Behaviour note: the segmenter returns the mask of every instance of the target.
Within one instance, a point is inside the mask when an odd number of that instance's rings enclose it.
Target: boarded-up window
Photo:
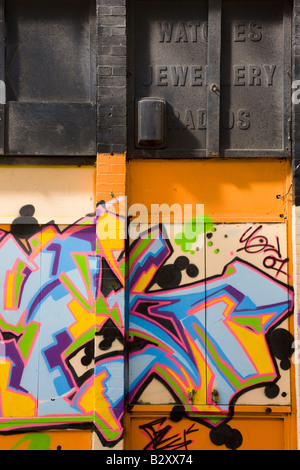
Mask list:
[[[7,1],[1,0],[2,29],[1,78],[6,86],[6,104],[2,103],[2,142],[1,149],[4,154],[42,155],[96,155],[96,108],[95,73],[96,9],[95,0],[11,0]],[[6,41],[3,40],[6,30]]]

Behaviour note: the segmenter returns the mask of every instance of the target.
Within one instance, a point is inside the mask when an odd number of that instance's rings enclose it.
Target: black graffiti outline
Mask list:
[[[179,432],[173,436],[166,438],[167,434],[172,430],[172,426],[168,425],[157,431],[154,426],[160,425],[163,426],[167,420],[167,418],[163,417],[140,426],[138,427],[142,430],[146,432],[150,439],[150,442],[145,446],[144,450],[147,450],[151,448],[155,450],[182,450],[180,449],[188,450],[188,446],[194,441],[186,439],[188,435],[199,431],[199,429],[194,429],[195,423],[192,424],[188,429],[183,431],[183,437]]]

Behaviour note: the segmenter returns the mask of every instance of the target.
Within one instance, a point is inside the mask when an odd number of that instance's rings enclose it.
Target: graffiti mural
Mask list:
[[[124,226],[123,219],[99,205],[95,214],[80,219],[72,226],[60,227],[51,222],[41,227],[34,217],[34,206],[28,205],[21,208],[19,217],[14,220],[10,230],[0,231],[0,432],[35,431],[44,428],[94,428],[104,446],[113,446],[123,438],[124,389],[124,236],[112,236],[113,243],[106,237],[98,236],[103,224],[113,219],[120,234]]]
[[[130,325],[129,400],[130,404],[174,404],[171,417],[177,422],[184,417],[211,428],[210,439],[217,445],[227,444],[231,448],[238,448],[242,442],[241,433],[227,424],[233,416],[234,408],[237,403],[247,403],[247,397],[250,391],[263,390],[266,402],[271,399],[281,399],[288,394],[284,392],[280,398],[278,381],[290,365],[292,337],[283,324],[293,309],[293,292],[288,286],[287,259],[283,252],[285,246],[284,226],[267,225],[256,227],[244,225],[215,225],[209,224],[196,248],[168,239],[162,226],[152,227],[132,243],[130,254]],[[139,427],[143,433],[151,434],[151,446],[169,432],[169,428],[162,428],[162,422],[150,420]],[[255,404],[263,403],[260,396]],[[182,246],[182,250],[175,249],[176,245]]]
[[[288,330],[287,319],[293,310],[293,293],[290,284],[284,224],[249,225],[216,224],[208,217],[192,222],[197,227],[194,236],[190,237],[191,226],[179,228],[170,238],[166,224],[143,229],[136,240],[131,240],[127,259],[125,220],[111,205],[99,204],[95,213],[86,216],[71,225],[63,226],[50,222],[42,226],[35,217],[35,207],[29,204],[22,207],[10,226],[0,228],[0,432],[7,437],[17,433],[10,447],[61,448],[70,444],[64,441],[51,440],[45,432],[60,429],[90,430],[96,432],[102,447],[117,447],[123,440],[123,422],[126,403],[131,410],[136,404],[169,405],[170,413],[166,416],[150,416],[139,422],[138,431],[144,437],[144,449],[177,450],[191,448],[203,428],[210,429],[210,442],[234,449],[243,445],[242,431],[231,427],[236,407],[240,405],[269,403],[286,404],[290,399],[288,380],[293,339]],[[125,299],[128,299],[128,339],[125,343]],[[85,446],[89,445],[91,437],[89,432]],[[128,271],[128,293],[125,288]],[[128,377],[126,362],[129,358]]]

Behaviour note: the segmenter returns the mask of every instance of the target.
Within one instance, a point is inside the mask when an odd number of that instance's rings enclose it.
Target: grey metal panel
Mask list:
[[[4,145],[5,123],[5,110],[6,97],[5,74],[5,28],[4,5],[4,0],[0,0],[0,155],[4,154]]]
[[[293,97],[293,123],[292,127],[293,157],[293,163],[292,168],[294,177],[293,182],[293,202],[297,208],[300,204],[300,136],[298,132],[300,125],[300,103],[297,82],[292,90],[296,93]],[[295,32],[298,32],[300,28],[300,0],[294,0],[293,21],[293,61],[294,65],[293,69],[292,78],[294,82],[300,80],[300,36]]]
[[[131,42],[134,54],[130,62],[129,74],[132,78],[132,85],[129,92],[131,96],[128,101],[131,126],[130,132],[137,131],[136,120],[136,104],[140,99],[148,97],[156,97],[165,99],[167,103],[167,139],[166,146],[169,154],[180,149],[184,153],[205,150],[206,146],[206,108],[207,104],[206,91],[207,39],[208,4],[207,0],[175,0],[171,2],[167,0],[137,0],[131,7],[131,21],[129,29],[132,33]],[[164,155],[165,150],[154,150],[155,156]],[[134,142],[130,141],[129,145],[131,153],[135,151]],[[146,155],[148,151],[138,150],[139,155]],[[131,98],[135,94],[135,103]]]
[[[286,124],[288,117],[287,112],[286,91],[290,92],[290,87],[286,90],[288,74],[290,70],[287,64],[290,59],[290,49],[287,45],[287,39],[290,34],[290,26],[287,21],[285,7],[288,3],[281,0],[245,0],[241,1],[231,0],[223,0],[223,7],[222,30],[223,36],[221,73],[222,77],[221,98],[221,147],[223,151],[232,150],[239,150],[254,153],[258,150],[274,151],[274,157],[277,151],[281,151],[283,155],[290,148],[286,136],[288,130]]]
[[[90,39],[90,27],[91,19],[90,2],[81,0],[8,0],[6,4],[7,44],[7,58],[6,77],[8,89],[8,101],[49,101],[90,102],[90,66],[91,62]],[[95,95],[91,101],[95,100]]]
[[[6,48],[5,77],[7,88],[6,122],[4,152],[9,155],[96,156],[96,4],[95,0],[24,0],[8,0],[6,4],[5,12],[6,28]]]
[[[221,34],[222,0],[209,0],[208,38],[208,66],[207,89],[207,156],[211,157],[215,156],[219,156],[220,140],[220,91],[221,79],[220,75],[221,71],[220,67],[221,59]]]
[[[129,4],[129,28],[131,36],[129,68],[129,156],[176,158],[212,156],[248,158],[260,156],[273,157],[289,157],[291,153],[291,0],[212,0],[208,1],[132,0]],[[136,103],[144,97],[160,97],[167,101],[167,136],[165,149],[143,150],[135,147],[136,117]]]
[[[6,153],[11,154],[36,155],[80,155],[91,156],[96,154],[96,106],[92,104],[76,103],[28,103],[8,102],[7,107],[7,146]]]

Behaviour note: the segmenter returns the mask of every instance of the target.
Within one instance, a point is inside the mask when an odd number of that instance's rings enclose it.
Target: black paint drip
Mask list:
[[[35,208],[33,205],[26,205],[21,208],[19,212],[20,216],[15,219],[12,223],[11,230],[12,235],[22,239],[28,239],[37,232],[39,225],[37,219],[34,218]]]
[[[190,263],[188,258],[184,256],[180,256],[175,260],[174,264],[166,265],[161,268],[156,275],[153,281],[153,284],[156,283],[163,289],[171,289],[175,288],[179,286],[182,280],[182,271],[186,271],[187,275],[192,278],[198,277],[199,272],[199,268],[195,265]]]
[[[236,450],[242,445],[243,439],[241,433],[236,429],[232,429],[229,425],[225,424],[221,424],[215,428],[210,431],[210,438],[213,444],[220,446],[225,445],[228,449],[232,450]]]
[[[276,329],[271,332],[269,336],[270,348],[273,354],[276,358],[280,360],[280,366],[282,370],[289,370],[291,366],[290,359],[294,351],[293,346],[294,338],[288,330],[282,329]]]

